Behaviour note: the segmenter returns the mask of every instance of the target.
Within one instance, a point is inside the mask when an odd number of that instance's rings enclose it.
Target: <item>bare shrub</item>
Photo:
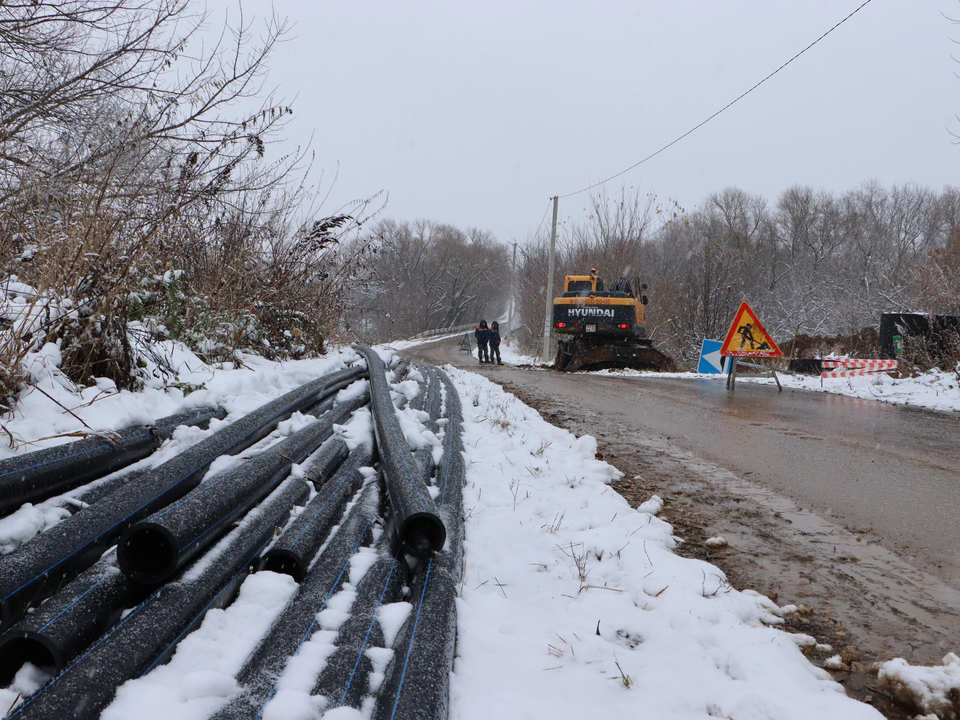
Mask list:
[[[323,351],[325,337],[336,329],[345,302],[338,286],[352,276],[363,253],[344,252],[339,245],[368,215],[366,202],[325,217],[312,209],[312,192],[298,181],[300,157],[268,161],[269,142],[293,111],[269,98],[256,109],[230,117],[225,111],[233,102],[262,96],[260,81],[270,49],[284,31],[284,23],[269,17],[263,35],[254,43],[246,26],[223,33],[232,40],[192,55],[201,42],[195,33],[202,18],[188,16],[186,0],[37,3],[24,1],[5,4],[5,19],[0,19],[0,82],[6,102],[0,110],[0,278],[14,279],[35,290],[38,308],[8,319],[0,337],[5,392],[9,397],[25,379],[18,366],[28,352],[49,341],[60,345],[63,371],[77,383],[88,383],[92,376],[112,378],[122,389],[134,386],[141,361],[129,335],[178,338],[211,359],[228,359],[245,349],[279,358]]]

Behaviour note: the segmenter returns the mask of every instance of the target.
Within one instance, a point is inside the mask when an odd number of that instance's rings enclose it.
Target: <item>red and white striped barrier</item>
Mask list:
[[[894,372],[898,369],[898,361],[892,360],[837,359],[839,360],[822,360],[822,367],[832,369],[821,374],[823,378],[862,376]]]

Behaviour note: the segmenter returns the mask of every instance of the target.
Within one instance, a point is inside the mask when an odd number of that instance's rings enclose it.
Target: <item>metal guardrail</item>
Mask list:
[[[420,333],[408,339],[409,341],[416,340],[428,339],[447,335],[451,335],[456,334],[474,329],[476,325],[472,323],[469,323],[447,328],[430,330]]]

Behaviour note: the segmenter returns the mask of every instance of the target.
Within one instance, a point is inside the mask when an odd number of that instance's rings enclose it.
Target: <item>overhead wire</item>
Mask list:
[[[846,22],[873,0],[865,0],[862,4],[808,45],[772,72],[736,98],[701,122],[663,147],[622,171],[603,180],[576,191],[558,196],[562,198],[567,198],[594,189],[623,175],[660,154],[696,131],[754,91],[804,54]]]
[[[538,237],[539,233],[548,214],[550,210],[552,204],[553,198],[550,199],[543,215],[536,231],[533,236],[534,238]]]

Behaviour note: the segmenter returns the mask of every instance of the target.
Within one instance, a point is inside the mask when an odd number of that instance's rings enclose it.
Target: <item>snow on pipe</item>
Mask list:
[[[392,532],[383,532],[377,544],[377,560],[356,586],[357,595],[351,607],[351,615],[339,629],[335,643],[337,648],[327,660],[317,680],[312,694],[326,696],[329,700],[328,708],[346,705],[359,709],[365,697],[376,689],[370,687],[370,675],[373,669],[371,661],[366,652],[369,647],[385,647],[383,631],[376,619],[381,605],[400,601],[407,574],[407,568],[396,542],[396,535]]]
[[[371,482],[361,492],[359,499],[351,505],[338,529],[320,555],[308,575],[238,673],[236,679],[243,690],[213,716],[213,720],[235,720],[260,717],[264,706],[273,694],[278,680],[289,659],[296,654],[317,628],[318,616],[331,596],[340,588],[347,575],[347,570],[351,559],[361,544],[370,541],[380,502],[380,492],[376,482]]]
[[[465,480],[462,438],[462,413],[458,394],[446,374],[438,371],[445,389],[445,422],[444,450],[437,472],[438,500],[449,531],[449,539],[445,551],[425,562],[421,561],[416,569],[411,596],[414,602],[413,612],[404,625],[394,646],[394,654],[378,693],[372,716],[375,720],[427,719],[447,720],[449,675],[452,668],[456,636],[456,595],[462,572],[463,553],[462,490]]]
[[[325,397],[367,374],[364,368],[338,371],[301,386],[218,431],[143,476],[136,482],[123,485],[106,498],[58,524],[54,532],[43,533],[0,559],[0,627],[7,628],[22,617],[30,606],[37,604],[95,562],[128,526],[181,497],[198,484],[212,461],[220,455],[238,453],[272,432],[282,420],[317,403],[319,397]]]
[[[366,358],[369,371],[371,402],[375,432],[382,471],[385,477],[389,499],[397,524],[399,536],[406,552],[415,556],[428,556],[440,551],[445,542],[446,530],[427,487],[419,475],[419,469],[401,429],[391,398],[389,385],[386,379],[384,363],[375,351],[368,347],[354,346]]]
[[[410,594],[415,604],[410,616],[403,626],[393,648],[394,654],[378,692],[372,715],[373,720],[447,720],[449,676],[452,667],[456,636],[456,585],[449,570],[453,558],[445,554],[419,563]]]
[[[139,603],[147,591],[140,585],[129,580],[120,572],[115,554],[110,553],[8,631],[0,640],[0,686],[8,685],[24,662],[29,662],[49,672],[58,673],[93,640],[115,624],[123,610]],[[325,481],[348,455],[345,442],[333,437],[313,456],[304,471],[305,480]]]
[[[462,429],[463,425],[462,408],[457,390],[446,374],[442,370],[436,369],[444,388],[444,427],[443,452],[437,469],[436,484],[440,490],[436,500],[448,531],[448,539],[446,550],[452,559],[449,569],[456,583],[460,582],[462,571],[464,530],[463,521],[463,488],[466,482],[466,466],[463,453]]]
[[[0,639],[0,686],[9,685],[24,663],[29,662],[48,673],[57,674],[88,645],[118,621],[124,609],[135,606],[145,599],[146,592],[123,576],[118,567],[115,553],[109,553],[3,635]]]
[[[420,411],[423,411],[423,406],[426,399],[426,394],[427,387],[425,381],[418,381],[418,394],[411,400],[409,400],[408,406],[412,409]]]
[[[256,504],[288,475],[292,465],[303,461],[323,442],[333,434],[333,424],[345,422],[354,411],[368,402],[368,393],[364,394],[339,405],[316,421],[270,447],[261,454],[237,467],[207,479],[174,504],[131,526],[124,532],[118,544],[118,562],[123,573],[134,582],[150,585],[163,583],[212,543],[229,528],[229,524]]]
[[[36,503],[85,484],[135,462],[151,454],[167,439],[178,425],[206,426],[213,417],[221,419],[227,415],[223,409],[197,408],[160,419],[155,424],[130,427],[108,436],[98,434],[82,440],[0,460],[0,515],[8,514],[27,502]]]
[[[272,538],[276,527],[284,524],[293,505],[302,503],[308,494],[308,484],[303,478],[295,477],[287,480],[201,560],[175,580],[153,593],[72,664],[7,718],[21,718],[97,718],[114,697],[117,689],[124,681],[143,675],[170,656],[181,638],[200,622],[208,609],[227,605],[253,559]]]
[[[348,453],[346,444],[337,437],[327,441],[340,457],[341,462],[334,475],[322,478],[323,483],[317,493],[289,527],[284,530],[271,549],[266,552],[257,563],[257,570],[265,570],[287,574],[300,583],[304,580],[311,560],[328,535],[332,527],[341,516],[349,498],[355,494],[362,484],[364,479],[359,469],[371,463],[372,448],[361,445]],[[308,479],[317,472],[318,464],[312,464],[305,473]]]

